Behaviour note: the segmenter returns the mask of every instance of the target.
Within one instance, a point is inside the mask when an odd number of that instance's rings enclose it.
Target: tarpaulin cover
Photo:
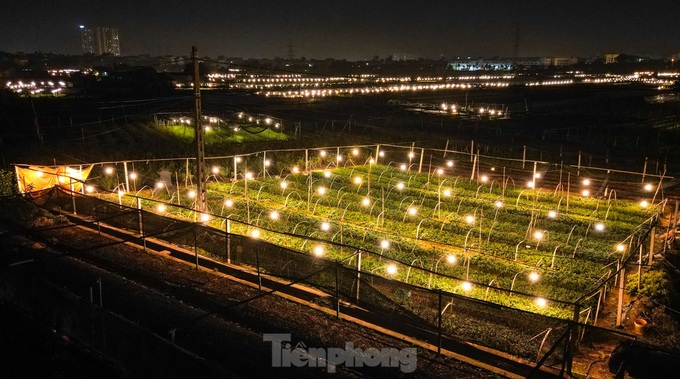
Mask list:
[[[68,190],[72,190],[76,192],[82,192],[83,188],[83,183],[88,177],[93,166],[92,165],[75,168],[67,166],[58,166],[54,167],[29,165],[21,167],[15,166],[16,175],[18,184],[18,189],[20,193],[38,191],[58,186]]]

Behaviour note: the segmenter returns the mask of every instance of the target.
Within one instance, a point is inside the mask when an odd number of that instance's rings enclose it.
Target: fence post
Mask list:
[[[138,214],[138,224],[139,232],[143,239],[143,226],[141,213],[142,211],[141,203],[141,199],[138,197],[136,197],[137,206]]]
[[[70,182],[70,189],[71,193],[73,210],[73,214],[75,215],[77,214],[76,207],[76,201],[75,197],[74,186],[72,178],[69,178]]]
[[[442,312],[443,314],[442,307],[442,292],[443,291],[439,290],[437,291],[438,297],[438,325],[437,346],[437,351],[439,355],[441,355],[442,337]]]
[[[336,261],[335,266],[335,288],[336,308],[336,317],[340,319],[340,309],[339,288],[339,270],[340,262]]]
[[[97,225],[98,233],[98,235],[101,235],[100,221],[99,210],[98,212],[99,205],[95,206],[95,217]]]
[[[638,269],[637,278],[637,288],[638,292],[640,290],[641,282],[641,275],[642,261],[643,253],[644,249],[643,244],[640,244],[639,253]],[[651,255],[651,250],[650,253]]]
[[[141,237],[143,246],[143,251],[147,252],[146,251],[146,242],[144,229],[143,224],[144,224],[143,215],[143,209],[142,211],[141,208],[137,211],[139,212],[140,232]]]
[[[622,324],[622,309],[624,292],[625,284],[625,265],[623,265],[620,270],[619,282],[618,305],[616,323],[617,328]]]
[[[258,281],[258,290],[260,291],[262,290],[261,285],[261,274],[259,260],[259,241],[257,238],[255,241],[256,265]]]
[[[596,310],[593,322],[593,326],[596,326],[599,313],[600,307],[605,297],[605,293],[606,283],[601,289],[598,297],[598,301]]]
[[[226,244],[227,260],[227,264],[231,264],[231,254],[230,237],[231,231],[230,224],[230,220],[228,217],[226,220]]]
[[[648,260],[648,264],[650,267],[653,263],[654,250],[655,234],[655,230],[656,229],[652,228],[650,234],[649,255]],[[666,239],[667,235],[663,237]],[[670,218],[669,220],[669,226],[670,224]]]
[[[185,187],[188,187],[189,175],[189,160],[187,157],[186,161],[185,174]]]
[[[474,140],[471,140],[470,155],[470,161],[473,162],[474,152]]]
[[[362,256],[361,250],[358,251],[357,266],[357,274],[356,278],[357,282],[356,291],[356,302],[358,305],[360,298],[360,292],[361,272],[361,254]]]
[[[424,155],[424,148],[421,148],[421,151],[419,165],[418,173],[420,173],[422,172],[422,168]]]
[[[129,177],[128,172],[127,161],[124,161],[123,163],[124,167],[125,181],[125,191],[128,192],[130,191],[129,182]]]
[[[194,242],[195,262],[195,269],[198,270],[199,268],[198,248],[197,243],[197,228],[198,228],[196,223],[194,223],[193,232]]]
[[[567,341],[568,345],[566,348],[567,352],[566,357],[566,369],[568,374],[572,377],[572,367],[574,354],[577,346],[579,326],[579,322],[580,312],[581,306],[578,304],[574,304],[574,311],[572,327],[571,333]]]

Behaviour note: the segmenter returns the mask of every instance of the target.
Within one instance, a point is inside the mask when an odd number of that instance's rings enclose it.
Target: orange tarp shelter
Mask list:
[[[20,193],[33,192],[51,188],[57,186],[76,192],[82,192],[84,182],[88,177],[93,166],[92,165],[75,168],[68,166],[45,166],[29,165],[20,167],[15,164],[15,169],[18,185],[18,189]]]

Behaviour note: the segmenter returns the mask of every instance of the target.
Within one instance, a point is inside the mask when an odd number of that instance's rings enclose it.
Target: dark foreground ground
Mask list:
[[[115,368],[111,367],[65,336],[58,333],[42,322],[20,311],[10,304],[2,303],[0,307],[0,313],[3,321],[0,325],[0,364],[3,378],[99,378],[103,379],[120,377],[120,373]]]
[[[97,279],[102,281],[104,310],[125,319],[131,324],[128,329],[102,330],[85,339],[102,348],[101,335],[106,334],[104,349],[119,355],[116,360],[100,360],[97,355],[84,352],[74,338],[65,336],[61,329],[78,328],[79,322],[61,317],[55,331],[15,310],[11,304],[2,305],[9,316],[0,328],[2,356],[3,378],[156,377],[297,377],[315,377],[326,374],[325,368],[271,368],[271,343],[263,341],[262,333],[292,333],[293,342],[301,342],[310,347],[344,347],[346,341],[353,341],[356,347],[397,348],[412,347],[408,343],[275,296],[255,297],[260,293],[254,288],[234,282],[210,272],[198,271],[187,265],[125,244],[103,245],[112,242],[96,234],[76,227],[66,227],[41,233],[46,238],[41,241],[5,229],[0,236],[0,275],[3,298],[15,296],[21,302],[35,304],[36,299],[45,294],[14,290],[6,283],[31,283],[60,291],[68,291],[98,314]],[[410,375],[395,368],[351,369],[339,367],[335,377],[352,378],[364,377],[469,378],[493,378],[497,375],[453,359],[442,357],[422,348],[417,348],[417,369]],[[175,339],[179,349],[169,348],[170,330],[176,330]],[[94,305],[89,304],[89,290],[94,287]],[[51,310],[36,316],[54,319]],[[5,207],[0,218],[14,218],[9,213]],[[129,351],[121,359],[120,346]],[[69,314],[60,305],[57,314]],[[147,333],[145,338],[139,337],[138,328]],[[96,249],[82,250],[86,246],[101,246]],[[137,343],[125,346],[133,336]],[[46,298],[40,303],[50,303],[52,299]],[[29,263],[11,265],[31,259]],[[118,338],[127,333],[131,338]],[[239,306],[225,307],[240,302]]]

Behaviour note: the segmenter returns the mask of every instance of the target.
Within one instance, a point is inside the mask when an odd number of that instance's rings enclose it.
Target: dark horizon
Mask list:
[[[263,0],[232,4],[214,0],[199,1],[193,5],[178,0],[110,3],[96,0],[86,1],[78,0],[56,6],[39,1],[6,3],[0,26],[0,32],[6,39],[0,43],[0,52],[40,52],[75,55],[81,55],[79,25],[119,28],[121,55],[189,55],[191,46],[198,46],[200,56],[220,56],[249,58],[288,57],[290,40],[296,58],[365,60],[377,55],[381,58],[396,54],[420,58],[483,56],[514,57],[518,26],[519,34],[518,56],[598,56],[611,52],[665,57],[679,53],[680,28],[675,27],[675,16],[680,13],[680,3],[668,0],[656,1],[653,6],[644,6],[630,0],[621,0],[610,6],[581,0],[557,3],[529,0],[518,4],[496,0],[489,0],[483,3],[453,3],[437,0],[417,5],[407,1],[330,1],[321,3],[304,0],[292,3]]]

